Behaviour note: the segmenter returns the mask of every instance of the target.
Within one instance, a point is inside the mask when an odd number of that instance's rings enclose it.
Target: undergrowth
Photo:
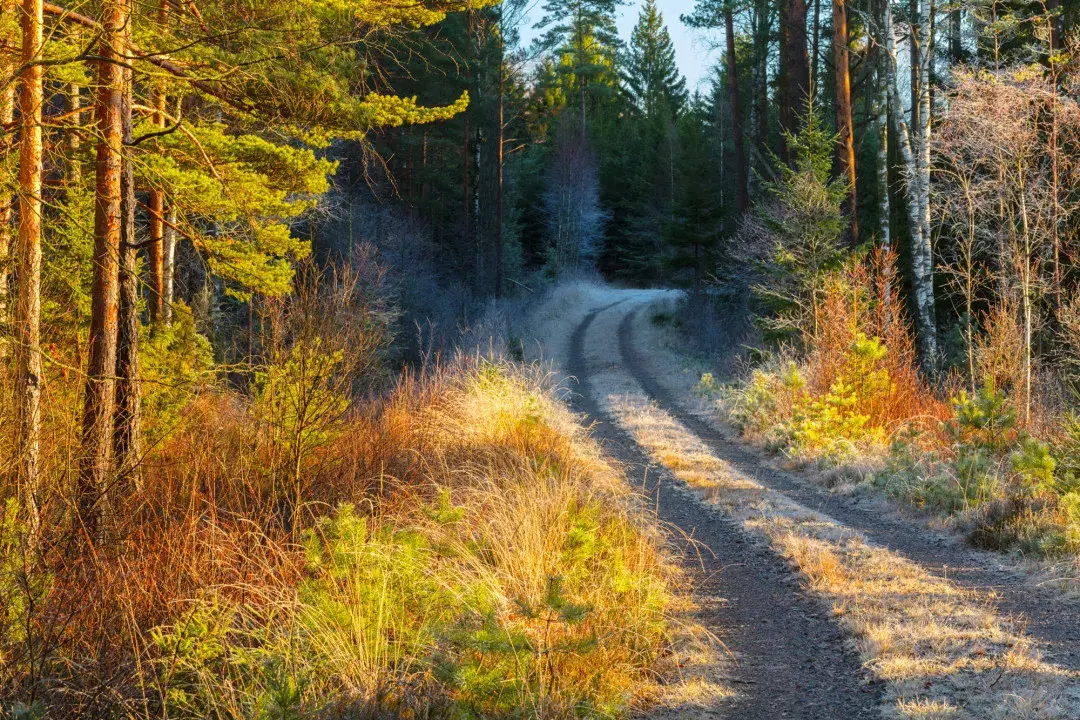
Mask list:
[[[109,540],[92,553],[72,553],[63,498],[64,450],[51,445],[47,465],[54,473],[57,501],[43,510],[48,525],[37,544],[30,543],[13,488],[7,485],[0,527],[0,712],[23,717],[287,718],[315,717],[609,717],[624,714],[642,691],[667,643],[668,617],[677,579],[633,494],[565,408],[552,397],[545,374],[513,363],[470,358],[400,381],[392,392],[370,403],[343,403],[347,378],[337,374],[345,359],[333,345],[314,340],[302,348],[285,348],[258,378],[252,396],[207,386],[181,403],[174,397],[156,403],[169,411],[168,428],[142,465],[142,491],[118,501]],[[62,378],[52,378],[53,393],[63,391]]]
[[[1080,421],[1068,415],[1058,420],[1021,422],[1014,397],[998,387],[1000,348],[987,346],[980,351],[987,358],[985,380],[971,389],[960,389],[957,380],[949,378],[940,389],[928,386],[917,368],[912,333],[897,300],[901,295],[889,278],[896,278],[893,256],[879,252],[867,260],[855,261],[823,280],[816,312],[802,327],[800,345],[785,345],[768,354],[735,385],[719,385],[711,375],[702,379],[697,393],[710,397],[743,434],[788,457],[793,462],[834,470],[825,477],[856,477],[909,504],[952,517],[976,546],[1042,557],[1075,557],[1080,551]]]

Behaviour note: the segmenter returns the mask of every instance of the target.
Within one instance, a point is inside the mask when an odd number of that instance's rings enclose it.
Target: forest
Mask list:
[[[1080,3],[1050,0],[0,0],[0,718],[613,718],[1080,718]],[[687,47],[703,79],[687,82]]]

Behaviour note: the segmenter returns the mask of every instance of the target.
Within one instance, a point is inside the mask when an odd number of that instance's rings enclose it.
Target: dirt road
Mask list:
[[[1079,718],[1080,615],[1075,602],[1037,584],[1002,558],[966,548],[956,539],[929,532],[924,524],[884,509],[881,503],[836,496],[801,477],[779,470],[695,407],[678,355],[647,320],[648,307],[665,296],[659,291],[584,290],[563,346],[553,341],[554,355],[578,382],[572,403],[595,424],[594,432],[613,454],[628,464],[635,479],[644,478],[662,519],[708,550],[688,549],[686,560],[702,610],[700,620],[722,639],[733,660],[729,681],[738,692],[709,710],[715,717],[771,718],[976,717]],[[710,474],[723,478],[706,492],[694,492],[682,479]],[[837,564],[836,578],[815,576],[823,552]],[[849,602],[864,604],[855,613],[847,610]]]

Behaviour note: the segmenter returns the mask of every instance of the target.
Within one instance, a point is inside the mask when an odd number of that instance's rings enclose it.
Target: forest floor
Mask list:
[[[641,483],[683,554],[697,604],[697,620],[723,642],[712,660],[697,657],[660,698],[652,717],[783,718],[1080,718],[1080,604],[1031,569],[1000,555],[977,551],[870,492],[835,493],[812,471],[793,472],[740,439],[713,407],[693,394],[704,365],[683,349],[675,332],[652,321],[658,307],[677,301],[678,293],[577,284],[560,287],[533,315],[529,330],[543,356],[569,377],[570,401],[612,455],[626,464],[630,478]],[[725,687],[731,691],[694,696],[696,686]]]

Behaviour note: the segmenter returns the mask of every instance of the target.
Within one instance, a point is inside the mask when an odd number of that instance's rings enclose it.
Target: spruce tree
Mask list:
[[[639,14],[637,23],[632,34],[628,53],[626,79],[627,87],[637,108],[649,118],[665,112],[677,117],[687,101],[686,81],[679,72],[675,57],[675,50],[668,30],[654,0],[646,0]]]
[[[616,9],[624,0],[546,0],[543,7],[544,15],[536,27],[545,30],[540,42],[544,47],[557,52],[562,58],[555,66],[556,73],[564,85],[568,85],[568,103],[573,102],[570,97],[576,96],[582,133],[584,134],[587,122],[587,98],[594,90],[611,87],[616,53],[621,44],[615,22]]]

